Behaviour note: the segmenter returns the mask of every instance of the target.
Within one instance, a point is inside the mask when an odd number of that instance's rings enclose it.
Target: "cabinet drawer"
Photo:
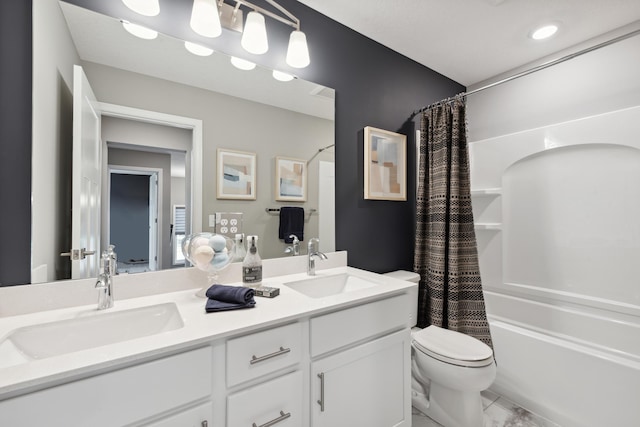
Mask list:
[[[301,352],[302,330],[300,323],[294,323],[245,336],[229,340],[226,347],[227,371],[227,386],[230,387],[292,365],[301,362]]]
[[[25,427],[39,426],[58,427],[108,427],[128,425],[210,396],[212,392],[211,346],[195,350],[73,382],[0,402],[0,426]]]
[[[302,372],[297,371],[278,378],[230,395],[227,400],[227,427],[271,425],[275,427],[298,427],[304,425],[302,417],[302,403],[303,389]]]
[[[410,314],[410,298],[406,293],[394,297],[366,304],[313,318],[310,320],[311,356],[313,357],[367,338],[400,328],[408,326]]]
[[[178,426],[183,427],[204,427],[206,426],[213,427],[212,415],[213,411],[211,402],[206,403],[164,418],[161,420],[145,425],[145,427],[174,427]]]

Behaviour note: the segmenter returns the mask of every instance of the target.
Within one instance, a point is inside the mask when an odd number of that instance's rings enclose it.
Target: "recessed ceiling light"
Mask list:
[[[531,33],[530,37],[535,40],[540,40],[548,38],[554,35],[558,30],[558,26],[555,24],[549,24],[543,26],[536,29]]]
[[[148,28],[122,20],[122,23],[126,31],[135,36],[143,39],[150,40],[154,39],[158,36],[157,32]]]
[[[211,55],[214,51],[211,49],[198,44],[187,41],[185,41],[185,48],[190,52],[195,55],[202,56],[207,56]]]
[[[294,76],[290,74],[282,72],[277,70],[273,70],[272,74],[275,79],[283,82],[287,82],[293,80]]]
[[[252,62],[239,58],[235,57],[231,57],[231,63],[237,68],[248,71],[253,70],[256,66],[256,64]]]

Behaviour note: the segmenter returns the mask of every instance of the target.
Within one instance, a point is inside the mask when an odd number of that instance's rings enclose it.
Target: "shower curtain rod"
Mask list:
[[[630,32],[579,51],[547,62],[524,71],[510,76],[503,79],[486,85],[468,92],[462,92],[454,96],[438,101],[413,112],[408,119],[412,121],[415,116],[434,106],[447,103],[467,96],[508,82],[525,76],[572,59],[582,55],[619,42],[640,34],[640,28]]]

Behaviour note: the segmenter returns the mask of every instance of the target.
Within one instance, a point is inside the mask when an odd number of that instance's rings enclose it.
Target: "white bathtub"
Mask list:
[[[544,303],[491,291],[484,291],[498,369],[497,379],[491,389],[528,409],[565,427],[629,427],[640,426],[640,327],[635,317],[622,314],[604,315],[601,311],[569,304]]]

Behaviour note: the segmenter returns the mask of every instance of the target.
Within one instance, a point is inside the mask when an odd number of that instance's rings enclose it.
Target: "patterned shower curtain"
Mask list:
[[[470,335],[492,347],[492,343],[485,308],[478,262],[477,249],[470,194],[470,183],[466,133],[465,100],[458,98],[432,106],[422,114],[421,129],[419,175],[417,202],[417,223],[415,245],[414,272],[420,273],[418,327],[425,327],[431,324]]]

